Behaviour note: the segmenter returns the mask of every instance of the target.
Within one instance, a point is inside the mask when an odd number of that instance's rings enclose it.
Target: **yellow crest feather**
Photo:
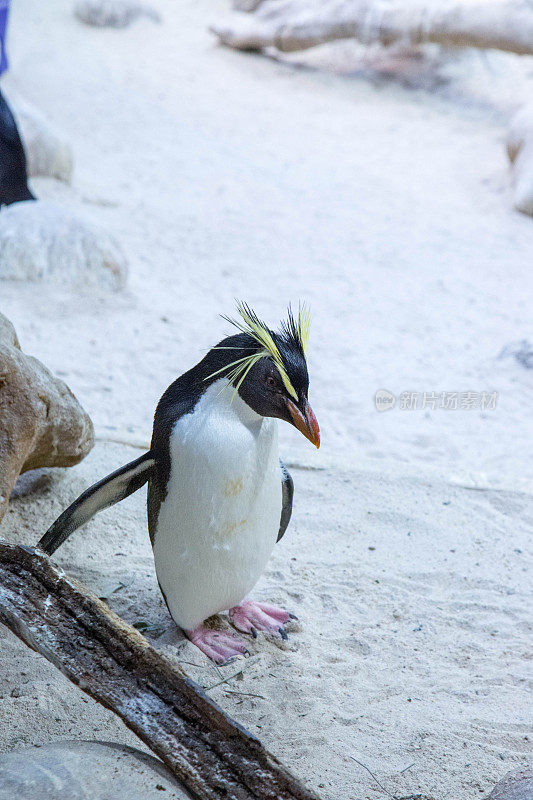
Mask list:
[[[310,309],[308,305],[304,303],[299,305],[297,327],[298,337],[300,341],[304,354],[307,355],[307,350],[310,332]]]
[[[267,325],[260,320],[256,313],[245,302],[237,301],[237,310],[243,322],[230,320],[235,326],[243,332],[249,334],[261,346],[261,350],[250,358],[254,358],[253,364],[259,357],[267,356],[272,358],[279,372],[284,385],[288,393],[295,399],[297,399],[297,394],[291,383],[278,348]],[[246,374],[251,366],[251,363],[245,373]],[[245,377],[244,374],[239,385]]]
[[[268,327],[246,303],[237,300],[237,311],[242,320],[235,320],[228,317],[223,317],[244,333],[249,335],[259,344],[260,349],[251,355],[240,358],[212,374],[209,378],[230,368],[226,376],[231,384],[236,380],[235,394],[251,368],[260,358],[267,357],[271,358],[278,370],[283,383],[288,393],[297,401],[298,395],[289,378],[280,352]],[[310,315],[309,306],[300,303],[298,311],[298,318],[296,322],[289,305],[289,323],[283,326],[285,335],[293,338],[301,347],[304,356],[306,355],[310,325]]]

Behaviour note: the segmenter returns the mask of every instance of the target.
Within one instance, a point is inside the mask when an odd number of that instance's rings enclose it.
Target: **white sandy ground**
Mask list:
[[[400,797],[418,793],[439,800],[466,800],[482,797],[507,770],[527,763],[531,737],[528,685],[527,532],[533,521],[531,500],[521,492],[456,488],[434,476],[410,477],[365,468],[357,471],[292,469],[296,486],[295,516],[254,595],[281,604],[298,614],[300,630],[292,633],[285,650],[262,638],[250,641],[251,658],[218,670],[207,662],[197,649],[180,636],[166,611],[157,586],[145,525],[144,490],[93,521],[61,550],[57,561],[100,595],[127,621],[155,627],[146,635],[169,654],[228,711],[329,800],[384,800],[386,794],[353,758],[367,765],[389,792]],[[54,669],[6,632],[2,640],[1,714],[0,745],[2,749],[64,737],[106,738],[131,743],[134,739],[108,712],[87,699]],[[39,479],[32,494],[14,500],[3,526],[4,537],[31,544],[41,529],[95,477],[139,452],[121,445],[99,444],[85,462],[67,473],[57,470]]]
[[[281,428],[284,459],[314,468],[294,470],[297,489],[294,519],[257,594],[290,606],[303,624],[286,651],[260,641],[239,677],[209,692],[329,800],[383,800],[387,795],[352,757],[368,765],[391,794],[421,793],[439,800],[480,798],[512,766],[526,763],[528,745],[526,681],[526,507],[531,497],[531,372],[499,353],[509,343],[532,337],[531,324],[532,219],[512,211],[502,120],[533,82],[531,60],[488,57],[432,95],[395,84],[287,64],[218,48],[206,28],[227,7],[222,0],[156,4],[164,23],[140,22],[126,31],[91,29],[75,21],[69,0],[17,0],[11,22],[11,73],[2,83],[45,112],[73,143],[76,165],[72,188],[44,180],[34,182],[40,196],[65,202],[102,223],[121,240],[131,263],[129,289],[113,297],[73,295],[55,287],[2,283],[0,309],[14,321],[24,348],[64,377],[92,416],[100,439],[147,442],[155,403],[167,384],[229,330],[216,315],[231,312],[234,296],[246,298],[273,324],[289,300],[307,299],[313,307],[310,398],[322,428],[323,446],[318,453],[289,427]],[[109,602],[130,621],[142,620],[166,629],[154,643],[179,654],[185,669],[207,687],[238,671],[234,665],[219,672],[174,633],[154,581],[141,494],[97,519],[58,554],[69,570],[103,594],[125,582]],[[1,748],[71,736],[136,741],[117,722],[6,633],[2,645]],[[17,499],[1,530],[5,537],[33,544],[59,511],[90,483],[141,452],[126,445],[100,442],[92,455],[75,470],[51,472],[36,494]],[[374,411],[373,395],[379,388],[400,391],[498,391],[496,410]],[[325,55],[318,52],[296,60],[323,67]]]

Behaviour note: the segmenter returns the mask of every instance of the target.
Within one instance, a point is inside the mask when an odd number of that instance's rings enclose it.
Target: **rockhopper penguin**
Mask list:
[[[57,519],[37,545],[50,555],[78,528],[100,511],[122,500],[148,482],[148,524],[158,581],[172,618],[194,644],[219,664],[247,651],[244,642],[234,635],[203,626],[209,616],[229,609],[230,620],[238,630],[256,636],[258,629],[286,638],[284,625],[292,615],[276,607],[244,599],[262,574],[274,546],[284,534],[292,513],[293,481],[278,456],[277,418],[291,423],[316,446],[320,445],[319,426],[308,401],[306,350],[309,333],[309,311],[301,306],[296,319],[291,310],[279,333],[269,329],[246,304],[238,303],[239,321],[228,319],[240,332],[221,341],[198,364],[170,385],[157,405],[150,451],[89,488]]]

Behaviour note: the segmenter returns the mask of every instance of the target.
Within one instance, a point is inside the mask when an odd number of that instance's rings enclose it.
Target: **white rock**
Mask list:
[[[169,770],[158,759],[134,748],[109,742],[87,741],[58,741],[40,747],[17,750],[0,755],[0,800],[97,800],[105,798],[127,798],[131,800],[185,800],[189,795],[182,789]]]
[[[10,100],[19,128],[27,159],[28,174],[30,177],[37,176],[49,176],[70,184],[73,168],[73,156],[71,147],[54,128],[44,115],[20,98],[16,96]]]
[[[128,263],[117,241],[105,231],[58,205],[45,201],[28,201],[11,205],[0,212],[0,279],[53,282],[76,287],[95,287],[106,290],[117,290],[125,285]]]
[[[149,18],[156,22],[160,21],[159,14],[149,6],[135,0],[77,0],[74,7],[74,14],[81,21],[89,25],[100,27],[109,27],[122,28],[126,27],[139,17],[144,16]]]
[[[516,209],[526,214],[533,215],[533,106],[529,105],[522,108],[514,117],[509,128],[507,139],[507,151],[512,167],[514,189],[513,204]]]
[[[531,800],[533,797],[533,769],[525,767],[521,769],[508,772],[504,777],[494,788],[486,800]]]
[[[234,10],[238,11],[247,12],[252,12],[261,4],[262,0],[233,0],[232,6]]]

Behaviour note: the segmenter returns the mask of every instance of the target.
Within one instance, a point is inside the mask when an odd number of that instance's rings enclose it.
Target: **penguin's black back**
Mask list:
[[[148,524],[150,539],[153,546],[157,525],[157,521],[161,504],[166,497],[171,468],[170,445],[170,440],[173,428],[177,420],[186,414],[192,413],[205,388],[186,378],[190,373],[186,373],[170,385],[161,398],[155,411],[151,448],[156,460],[154,469],[148,483],[147,504]]]

